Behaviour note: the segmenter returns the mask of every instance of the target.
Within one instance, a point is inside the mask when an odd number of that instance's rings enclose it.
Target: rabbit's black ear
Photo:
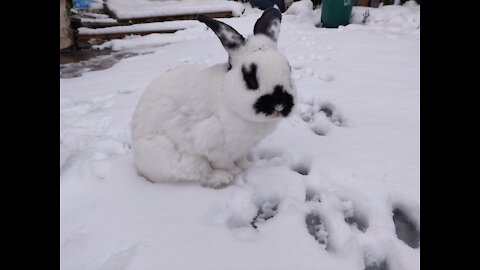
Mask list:
[[[278,9],[272,7],[265,10],[262,15],[257,21],[254,26],[254,35],[260,34],[264,34],[271,38],[275,42],[277,42],[279,34],[282,15]]]
[[[199,15],[198,18],[199,21],[206,24],[209,28],[213,30],[220,40],[222,44],[227,51],[229,55],[232,51],[237,49],[245,44],[245,40],[243,36],[230,26],[224,23],[203,15]]]

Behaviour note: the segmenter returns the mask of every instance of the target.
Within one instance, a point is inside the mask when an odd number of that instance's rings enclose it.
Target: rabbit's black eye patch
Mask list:
[[[250,63],[250,68],[248,71],[245,66],[242,66],[242,72],[244,80],[248,89],[253,90],[255,90],[259,88],[257,77],[257,65],[253,63],[251,65]]]

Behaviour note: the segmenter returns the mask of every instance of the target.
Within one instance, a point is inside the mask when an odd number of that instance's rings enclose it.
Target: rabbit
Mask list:
[[[266,10],[254,25],[254,34],[246,39],[229,25],[203,15],[198,15],[198,20],[208,26],[217,35],[228,54],[228,62],[207,67],[193,64],[182,66],[169,71],[155,80],[147,87],[139,101],[132,119],[132,144],[137,172],[152,182],[197,182],[204,186],[216,188],[225,186],[232,183],[236,176],[252,164],[245,158],[249,150],[274,130],[281,120],[291,115],[296,103],[296,89],[291,77],[291,68],[285,56],[276,50],[282,14],[274,7]]]

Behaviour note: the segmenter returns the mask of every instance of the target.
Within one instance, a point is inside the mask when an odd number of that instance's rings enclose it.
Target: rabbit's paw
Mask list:
[[[214,188],[216,189],[223,188],[227,186],[234,180],[234,176],[230,173],[224,170],[214,170],[202,183],[203,186]]]
[[[253,166],[254,163],[248,159],[246,155],[239,159],[240,160],[235,161],[235,165],[243,171],[244,170],[246,170]]]

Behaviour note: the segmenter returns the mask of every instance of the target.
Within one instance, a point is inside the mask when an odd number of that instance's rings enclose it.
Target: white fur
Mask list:
[[[154,182],[173,181],[195,181],[215,187],[230,183],[244,168],[246,163],[245,155],[249,149],[274,130],[281,118],[255,114],[252,106],[260,96],[273,92],[273,86],[280,84],[295,98],[296,91],[290,78],[290,67],[285,57],[276,51],[276,44],[265,35],[257,35],[249,38],[244,46],[237,51],[231,70],[227,73],[227,64],[220,64],[205,68],[197,65],[189,65],[180,67],[168,72],[154,81],[145,91],[133,116],[132,131],[133,146],[137,169],[142,175]],[[241,70],[242,65],[247,65],[254,61],[258,66],[259,89],[255,91],[246,89]]]

